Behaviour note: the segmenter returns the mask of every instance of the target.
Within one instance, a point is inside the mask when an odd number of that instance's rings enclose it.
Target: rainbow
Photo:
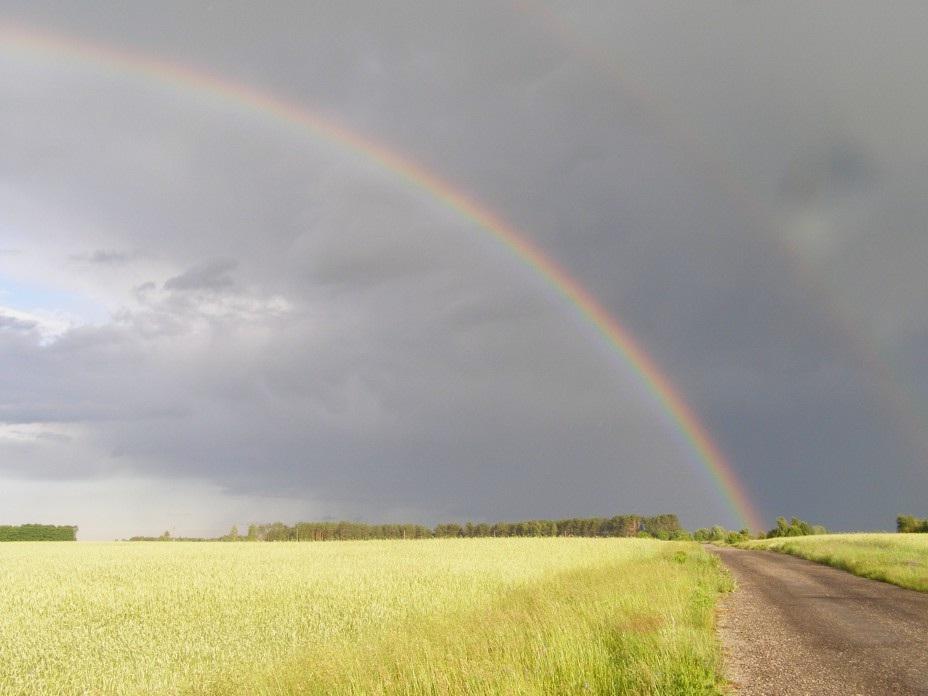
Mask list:
[[[604,308],[602,304],[559,264],[518,229],[468,195],[411,159],[315,113],[304,106],[204,71],[168,61],[71,37],[9,24],[0,24],[0,51],[55,59],[59,57],[133,77],[144,78],[198,95],[206,95],[251,111],[296,128],[355,153],[388,171],[478,226],[539,275],[575,308],[580,315],[599,332],[611,347],[633,370],[688,443],[741,524],[755,531],[763,529],[762,518],[733,468],[677,388],[628,330]]]

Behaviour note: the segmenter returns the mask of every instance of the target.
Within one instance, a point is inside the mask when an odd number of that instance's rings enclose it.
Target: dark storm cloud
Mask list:
[[[11,58],[0,64],[2,244],[0,278],[17,279],[0,305],[30,309],[7,315],[0,334],[3,394],[0,430],[0,465],[8,478],[49,480],[161,479],[253,500],[252,519],[277,518],[272,495],[306,502],[308,513],[377,518],[505,517],[679,511],[689,524],[738,523],[642,384],[553,288],[472,222],[362,156],[236,104],[79,62]],[[920,350],[928,324],[924,122],[928,104],[918,6],[891,13],[837,4],[682,7],[390,4],[222,8],[179,3],[170,8],[100,4],[62,13],[60,6],[12,2],[4,7],[9,19],[209,70],[293,101],[416,160],[523,230],[621,318],[674,380],[729,455],[766,515],[798,514],[843,527],[884,526],[925,497],[918,428],[901,428],[900,402],[874,365],[891,362],[914,407],[928,402]],[[101,305],[93,320],[54,304],[65,290]],[[232,522],[214,493],[203,516],[220,530]]]

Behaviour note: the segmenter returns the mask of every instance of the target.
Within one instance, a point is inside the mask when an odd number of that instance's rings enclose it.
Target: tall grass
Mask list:
[[[81,693],[535,694],[718,693],[719,655],[712,629],[713,601],[730,583],[717,561],[696,545],[633,539],[475,539],[461,540],[334,542],[323,544],[29,544],[0,547],[0,657],[0,693],[76,694]]]
[[[772,550],[797,556],[845,570],[860,576],[887,582],[915,590],[928,591],[928,534],[863,533],[859,534],[835,534],[800,537],[788,537],[746,542],[738,545],[743,548]]]

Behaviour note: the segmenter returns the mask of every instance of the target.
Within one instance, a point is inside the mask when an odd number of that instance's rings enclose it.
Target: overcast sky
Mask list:
[[[213,534],[253,521],[332,519],[423,522],[676,512],[689,527],[741,522],[639,377],[550,285],[478,226],[363,156],[242,106],[55,50],[15,47],[0,29],[0,523],[78,523],[83,540],[158,533]],[[188,66],[293,102],[416,161],[526,233],[625,325],[675,384],[726,455],[769,526],[776,515],[796,515],[840,529],[892,528],[896,513],[928,514],[928,56],[925,3],[761,3],[273,3],[48,3],[1,1],[0,22]]]

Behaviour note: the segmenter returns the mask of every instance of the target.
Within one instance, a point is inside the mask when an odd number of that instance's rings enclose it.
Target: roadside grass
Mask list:
[[[731,580],[720,570],[718,562],[690,544],[674,544],[654,555],[650,553],[616,563],[603,559],[589,567],[557,573],[525,583],[500,594],[480,608],[461,611],[450,608],[441,616],[413,619],[388,628],[361,650],[349,645],[330,645],[328,649],[300,656],[272,677],[271,686],[254,681],[241,690],[228,683],[218,685],[216,692],[339,694],[712,694],[719,693],[719,658],[713,630],[713,609],[718,592],[731,590]]]
[[[300,543],[258,543],[20,544],[0,547],[0,569],[5,589],[0,595],[0,694],[148,694],[179,693],[255,694],[716,694],[722,689],[719,648],[714,634],[713,609],[719,592],[730,590],[732,582],[718,561],[696,544],[632,539],[465,539],[449,540]]]
[[[741,548],[770,550],[790,554],[845,570],[859,576],[887,582],[910,589],[928,592],[928,534],[870,533],[853,533],[777,538],[744,542],[736,545]]]

